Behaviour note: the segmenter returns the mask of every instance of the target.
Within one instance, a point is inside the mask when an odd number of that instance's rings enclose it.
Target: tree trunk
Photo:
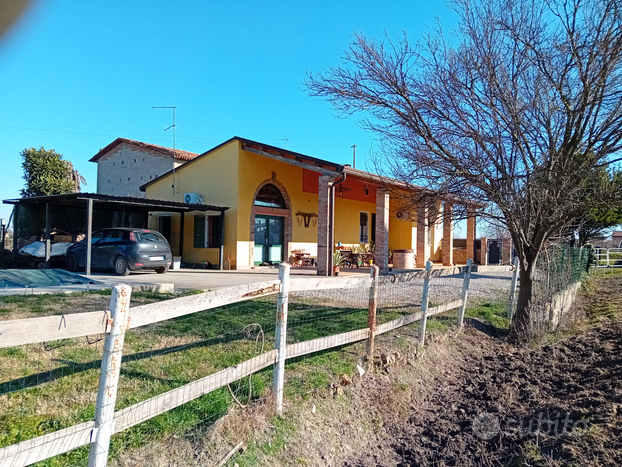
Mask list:
[[[535,261],[531,263],[528,262],[525,268],[525,261],[520,261],[521,266],[519,272],[519,289],[516,312],[513,314],[511,325],[511,333],[516,337],[522,337],[530,334],[532,321],[531,317],[533,296],[533,289],[535,266]]]

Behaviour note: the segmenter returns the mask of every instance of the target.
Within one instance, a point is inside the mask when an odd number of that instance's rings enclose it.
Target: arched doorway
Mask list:
[[[292,234],[291,215],[291,204],[286,191],[282,185],[273,178],[260,184],[254,196],[251,218],[251,243],[253,247],[253,261],[254,265],[269,264],[277,264],[285,260],[289,255],[289,246]]]

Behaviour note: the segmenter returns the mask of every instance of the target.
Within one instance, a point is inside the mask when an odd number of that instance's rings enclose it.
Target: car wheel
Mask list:
[[[129,268],[128,267],[127,260],[122,256],[120,256],[115,259],[114,265],[114,269],[116,274],[121,276],[125,276],[129,274],[130,272]]]
[[[169,266],[164,267],[156,268],[155,267],[155,272],[159,274],[164,274],[168,272],[169,268]]]
[[[72,254],[66,258],[66,265],[68,270],[72,272],[76,272],[78,269],[78,265],[76,256]]]

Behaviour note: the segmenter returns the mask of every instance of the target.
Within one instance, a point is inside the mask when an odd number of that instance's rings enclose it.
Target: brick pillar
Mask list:
[[[375,261],[379,269],[379,274],[388,274],[389,230],[389,208],[390,196],[388,191],[380,188],[376,192],[376,210],[375,245]]]
[[[511,238],[503,238],[502,241],[502,264],[508,264],[508,266],[511,262],[512,240]]]
[[[318,221],[317,225],[318,229],[317,275],[328,276],[329,274],[328,268],[329,260],[328,255],[332,254],[332,248],[329,248],[330,206],[329,200],[330,192],[329,183],[334,182],[334,177],[328,176],[322,176],[319,178],[318,205]]]
[[[476,228],[476,218],[474,213],[469,212],[467,219],[466,250],[467,259],[470,258],[474,261],[475,259],[475,250]]]
[[[428,251],[428,209],[420,204],[417,209],[417,231],[416,254],[416,268],[425,268],[425,264],[429,256]]]
[[[442,260],[444,266],[453,266],[453,205],[445,201],[443,212],[443,227],[442,250]]]
[[[480,263],[482,265],[488,265],[488,239],[482,236],[481,241]]]

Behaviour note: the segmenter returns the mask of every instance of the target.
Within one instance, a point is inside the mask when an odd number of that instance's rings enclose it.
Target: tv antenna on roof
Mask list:
[[[289,144],[288,146],[289,139],[287,137],[283,137],[285,138],[275,139],[281,141],[285,141],[286,147],[286,149],[289,149]]]
[[[175,130],[176,126],[175,122],[176,114],[175,116],[176,110],[176,106],[152,106],[153,109],[172,109],[173,113],[173,124],[163,130],[166,131],[172,128],[173,130],[173,166],[172,177],[173,175],[172,185],[173,197],[176,193],[175,188],[175,180],[176,148],[175,143],[176,145],[175,137],[176,135]]]

